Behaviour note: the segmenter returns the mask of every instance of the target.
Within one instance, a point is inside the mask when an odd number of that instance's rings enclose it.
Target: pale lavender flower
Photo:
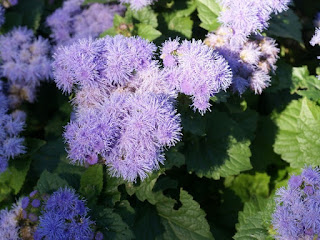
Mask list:
[[[253,73],[250,80],[250,85],[251,89],[256,93],[254,94],[261,94],[264,89],[269,86],[271,81],[271,77],[267,74],[264,72],[260,70],[258,70],[254,72]]]
[[[246,1],[236,0],[231,1],[229,0],[219,0],[220,4],[222,5],[223,9],[220,14],[219,20],[223,25],[232,29],[233,35],[231,40],[233,45],[240,45],[245,42],[248,36],[253,33],[258,33],[268,27],[268,21],[272,13],[279,13],[288,9],[288,5],[291,0],[259,0],[261,1],[251,0]]]
[[[173,146],[181,137],[180,117],[174,107],[174,99],[177,93],[167,77],[167,73],[161,69],[158,62],[153,59],[157,46],[138,37],[126,38],[124,36],[106,37],[102,39],[94,40],[82,40],[70,46],[59,48],[54,57],[53,67],[55,80],[59,88],[68,93],[75,92],[75,96],[72,100],[75,110],[71,121],[65,129],[64,137],[68,146],[68,155],[73,163],[88,164],[105,163],[112,175],[123,178],[129,181],[135,181],[139,177],[144,180],[148,173],[158,168],[164,161],[164,148]]]
[[[121,3],[125,3],[130,4],[130,7],[134,10],[138,10],[152,4],[152,3],[156,1],[154,0],[120,0]]]
[[[303,239],[314,239],[315,236],[319,236],[320,232],[320,177],[319,170],[309,167],[304,169],[300,176],[292,176],[289,180],[288,188],[280,188],[276,193],[276,198],[275,198],[277,206],[273,215],[273,226],[277,233],[276,237],[274,238],[283,240],[286,239],[298,240]]]
[[[36,88],[40,83],[41,81],[49,79],[51,72],[51,66],[50,68],[51,61],[49,57],[50,47],[49,42],[41,37],[35,38],[32,31],[24,27],[19,27],[0,37],[0,47],[1,67],[0,65],[1,74],[8,79],[9,87],[9,92],[14,97],[9,99],[17,99],[10,105],[16,105],[13,103],[25,100],[32,102],[35,98],[35,92]]]
[[[178,46],[178,40],[169,40],[163,43],[161,57],[163,58],[166,69],[167,75],[171,84],[175,87],[177,91],[192,96],[194,110],[198,110],[202,115],[210,108],[210,98],[220,91],[224,91],[230,86],[232,78],[231,71],[228,64],[223,57],[213,51],[213,49],[203,44],[203,42],[194,40],[190,41],[184,41]]]
[[[317,28],[315,31],[315,33],[310,42],[311,45],[314,46],[318,44],[320,44],[320,28]]]
[[[317,28],[315,31],[315,33],[310,42],[310,43],[312,46],[319,45],[320,45],[320,28]],[[320,58],[318,55],[318,59],[320,59]],[[320,76],[317,77],[320,79]]]
[[[80,6],[85,0],[66,0],[61,8],[57,9],[53,14],[48,17],[46,21],[52,32],[51,36],[58,45],[68,45],[79,39],[91,37],[96,38],[103,32],[109,28],[113,26],[113,18],[115,14],[123,15],[125,9],[123,6],[115,4],[111,5],[107,5],[96,3],[90,5],[86,8]]]
[[[19,236],[19,230],[20,228],[18,224],[18,216],[22,210],[21,205],[19,202],[16,204],[14,204],[12,209],[10,210],[5,209],[1,210],[0,211],[0,239],[11,240],[16,240],[20,239]]]

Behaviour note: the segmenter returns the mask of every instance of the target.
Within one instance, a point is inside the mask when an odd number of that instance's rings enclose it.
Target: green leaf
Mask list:
[[[143,38],[148,39],[146,40],[152,41],[160,36],[161,36],[161,32],[155,29],[153,26],[142,23],[138,24],[136,24],[137,30],[138,35]]]
[[[299,17],[295,14],[293,10],[289,9],[289,10],[283,12],[277,15],[275,15],[271,18],[269,27],[266,34],[277,37],[290,38],[295,40],[302,44],[303,44],[302,35],[302,25],[300,21],[299,22]]]
[[[141,23],[152,26],[153,28],[157,28],[158,27],[157,14],[149,7],[145,7],[140,10],[136,11],[133,11],[133,17]]]
[[[255,173],[255,175],[245,174],[241,174],[235,177],[227,177],[225,181],[225,186],[230,188],[234,191],[236,195],[240,197],[243,202],[249,201],[253,196],[268,197],[269,195],[269,188],[270,176],[269,176],[265,173]]]
[[[292,80],[291,93],[296,93],[300,95],[300,96],[304,96],[312,100],[316,101],[320,100],[320,80],[316,77],[311,75],[310,77],[309,73],[308,68],[307,66],[303,66],[301,67],[294,67],[292,70]]]
[[[180,153],[176,147],[171,147],[165,154],[166,158],[165,165],[165,169],[171,169],[173,166],[180,167],[185,164],[185,156],[181,153]]]
[[[33,139],[31,138],[26,140],[28,153],[19,157],[10,160],[8,169],[0,175],[0,184],[1,188],[0,195],[0,200],[8,194],[12,192],[14,195],[18,194],[22,187],[25,181],[28,172],[30,167],[31,159],[32,154],[33,154],[39,150],[39,148],[45,144],[45,141],[38,139]]]
[[[219,27],[220,23],[218,21],[218,17],[220,13],[221,9],[221,8],[218,3],[214,0],[196,0],[197,4],[198,16],[201,21],[201,22],[200,26],[205,29],[209,31],[209,32],[215,30]]]
[[[29,0],[27,1],[20,1],[18,5],[17,6],[19,13],[23,16],[22,19],[23,25],[25,25],[29,28],[36,30],[39,28],[41,20],[42,14],[43,14],[44,2],[43,0]]]
[[[249,147],[251,143],[249,139],[253,134],[247,131],[246,121],[238,123],[229,117],[226,113],[214,111],[206,114],[207,122],[207,136],[194,138],[186,143],[186,163],[189,171],[194,171],[200,177],[204,176],[209,178],[220,179],[218,178],[238,174],[242,171],[251,169],[250,159],[251,153]],[[251,126],[252,129],[255,129],[255,126]],[[221,127],[221,123],[223,123],[223,127]]]
[[[271,86],[264,90],[267,92],[275,92],[289,88],[291,88],[290,87],[292,83],[292,66],[280,59],[277,63],[277,68],[275,73],[272,77]]]
[[[80,192],[89,202],[94,201],[96,201],[102,190],[103,186],[103,170],[102,165],[96,164],[97,165],[90,166],[84,173],[81,177],[80,186]]]
[[[205,217],[206,216],[205,212],[201,209],[199,204],[193,200],[192,196],[182,189],[180,191],[180,201],[182,205],[178,210],[175,210],[174,207],[176,201],[172,199],[164,197],[162,201],[156,204],[156,208],[160,217],[161,217],[161,221],[165,229],[165,231],[162,237],[164,239],[172,239],[183,240],[188,239],[192,240],[209,239],[214,239],[210,231],[210,227]]]
[[[143,240],[155,239],[164,232],[164,229],[160,221],[160,218],[156,211],[155,207],[149,204],[143,204],[143,206],[138,209],[135,220],[133,229],[136,237],[136,239]]]
[[[134,239],[134,237],[133,233],[127,224],[123,220],[120,215],[114,212],[113,209],[107,208],[98,208],[94,210],[93,211],[93,217],[95,221],[98,228],[99,230],[103,232],[105,238],[109,240],[121,240]]]
[[[46,142],[46,144],[41,147],[39,151],[37,151],[37,153],[32,156],[33,160],[32,164],[33,168],[39,175],[41,174],[43,170],[48,169],[46,170],[52,171],[57,167],[61,159],[65,159],[67,154],[65,150],[65,146],[64,142],[62,138],[59,138],[54,140]]]
[[[152,204],[156,204],[162,196],[163,195],[161,191],[154,192],[153,189],[158,178],[162,173],[160,171],[152,173],[148,178],[147,178],[143,180],[140,184],[127,183],[126,186],[126,190],[129,195],[131,195],[135,194],[138,199],[143,202],[143,201],[147,200],[148,202]]]
[[[179,16],[179,13],[177,12],[173,12],[175,13],[163,13],[163,15],[164,19],[167,24],[168,28],[169,31],[173,31],[176,35],[182,35],[182,36],[187,38],[191,38],[192,34],[193,21],[192,21],[190,16]]]
[[[120,185],[124,183],[124,180],[120,179],[122,178],[112,177],[108,174],[106,176],[106,184],[104,192],[105,198],[105,200],[109,207],[110,206],[114,206],[115,204],[115,203],[119,202],[121,198],[121,194],[118,188],[119,186]]]
[[[274,164],[278,164],[282,162],[280,156],[275,153],[272,147],[275,141],[275,137],[277,129],[275,122],[269,117],[264,116],[260,116],[256,132],[256,136],[252,143],[251,147],[252,153],[251,161],[253,168],[257,171],[265,171],[269,165]]]
[[[269,228],[271,220],[271,215],[273,211],[274,205],[273,198],[267,199],[262,198],[258,197],[260,198],[255,198],[251,201],[246,203],[242,212],[239,212],[238,218],[239,222],[236,226],[237,232],[234,237],[235,240],[265,240],[269,239],[269,240],[273,239],[269,234]]]
[[[320,163],[319,157],[320,153],[320,107],[306,98],[292,101],[282,113],[276,121],[279,129],[274,146],[274,151],[281,155],[282,159],[290,163],[290,166],[294,168],[302,168],[306,165],[318,166]]]
[[[38,180],[36,188],[42,194],[47,193],[49,194],[55,191],[68,185],[67,181],[61,178],[58,174],[52,173],[49,172],[45,170],[41,175],[39,180]]]

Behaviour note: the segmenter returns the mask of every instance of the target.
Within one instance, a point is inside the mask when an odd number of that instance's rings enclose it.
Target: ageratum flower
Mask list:
[[[290,2],[290,0],[258,0],[260,1],[252,0],[243,1],[241,0],[218,0],[223,9],[219,18],[219,20],[225,27],[229,27],[232,31],[233,36],[231,40],[233,45],[237,45],[243,43],[247,38],[251,34],[260,32],[268,27],[268,21],[272,13],[279,13],[288,9],[288,5]]]
[[[9,102],[7,96],[3,92],[3,83],[4,82],[0,81],[0,103],[1,101],[0,108],[0,173],[6,170],[8,166],[8,160],[16,156],[25,152],[25,148],[23,144],[24,139],[18,136],[23,129],[25,121],[25,114],[21,111],[16,111],[12,113],[8,113]]]
[[[222,27],[215,32],[208,34],[205,43],[213,48],[227,60],[232,70],[233,75],[232,84],[232,88],[234,92],[238,92],[241,96],[249,87],[257,94],[261,94],[264,89],[270,85],[270,77],[268,74],[276,70],[276,62],[278,58],[279,49],[277,48],[274,40],[270,38],[256,35],[252,36],[252,37],[236,47],[233,46],[232,40],[233,36],[230,32],[230,28]]]
[[[224,58],[217,53],[211,48],[203,44],[203,42],[194,40],[190,41],[185,40],[180,45],[177,39],[173,40],[169,40],[164,43],[162,47],[161,57],[163,60],[169,83],[179,92],[192,96],[194,110],[198,110],[203,115],[211,106],[209,102],[211,97],[222,90],[225,91],[230,86],[232,78],[231,70]]]
[[[317,28],[315,31],[315,33],[310,42],[310,43],[312,46],[319,45],[320,45],[320,28]],[[320,56],[318,56],[318,59],[320,59]],[[317,77],[320,79],[320,76]]]
[[[131,182],[139,178],[144,179],[149,172],[159,168],[159,164],[164,162],[164,148],[173,146],[180,138],[181,134],[180,117],[174,107],[174,100],[177,91],[170,85],[165,72],[159,67],[159,63],[152,59],[157,46],[138,37],[125,38],[125,36],[106,37],[96,40],[81,40],[70,46],[60,47],[54,56],[53,68],[55,80],[58,88],[67,93],[76,92],[72,102],[75,107],[74,116],[65,129],[64,137],[68,146],[68,155],[72,163],[89,164],[103,163],[107,165],[110,172],[113,176],[121,177]]]
[[[276,193],[276,208],[273,214],[273,221],[272,219],[273,226],[277,233],[275,238],[281,240],[290,239],[294,240],[307,239],[313,239],[320,234],[320,176],[319,169],[313,169],[310,167],[304,169],[301,175],[291,177],[287,188],[280,188]]]
[[[319,11],[316,15],[315,19],[314,19],[313,23],[316,28],[320,28],[320,13]]]
[[[120,0],[120,2],[126,4],[126,3],[131,5],[129,6],[134,10],[138,10],[152,4],[152,3],[156,1],[154,0]]]
[[[0,69],[2,76],[7,78],[9,84],[10,100],[10,105],[15,106],[21,103],[22,100],[26,100],[32,103],[35,99],[35,91],[40,82],[49,78],[51,71],[49,54],[50,48],[48,41],[40,37],[36,38],[33,34],[33,32],[25,27],[18,27],[4,35],[0,36],[0,52],[1,62]]]
[[[1,4],[0,6],[0,27],[4,24],[5,20],[5,10]]]
[[[92,239],[93,231],[90,226],[94,224],[87,215],[89,210],[86,206],[84,200],[80,199],[73,189],[66,188],[60,189],[52,194],[49,198],[45,205],[39,220],[39,224],[35,232],[34,237],[35,240],[40,240],[44,239],[49,240],[87,240]]]
[[[103,32],[109,28],[113,26],[113,18],[116,13],[122,15],[125,9],[123,6],[115,4],[110,5],[106,5],[97,3],[92,4],[87,8],[82,8],[81,5],[85,0],[69,0],[64,2],[63,7],[56,10],[53,14],[48,17],[46,21],[52,32],[51,36],[58,45],[62,44],[67,45],[78,39],[91,37],[96,38]]]
[[[18,217],[22,210],[21,208],[21,204],[19,202],[16,204],[14,204],[12,209],[10,210],[5,209],[1,210],[0,211],[0,239],[7,240],[16,240],[20,239],[19,236],[19,230],[20,228],[18,222]]]

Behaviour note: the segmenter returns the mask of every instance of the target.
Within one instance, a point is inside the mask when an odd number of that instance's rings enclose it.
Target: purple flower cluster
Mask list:
[[[5,10],[2,6],[1,4],[0,7],[0,27],[4,24],[5,20]]]
[[[82,9],[81,5],[85,0],[68,0],[64,2],[63,7],[56,10],[53,14],[48,17],[46,21],[48,26],[51,28],[52,32],[51,36],[58,45],[62,44],[65,45],[72,44],[75,40],[83,38],[92,37],[94,38],[100,36],[98,35],[109,28],[113,26],[113,18],[115,14],[123,14],[125,8],[120,5],[107,5],[96,3],[92,4],[87,8]]]
[[[278,58],[279,49],[276,46],[275,40],[270,38],[257,35],[253,36],[240,45],[234,46],[232,42],[233,35],[229,27],[220,27],[216,32],[210,33],[205,41],[205,43],[213,48],[227,60],[232,70],[233,75],[232,84],[232,88],[234,92],[238,92],[240,95],[244,93],[247,88],[251,88],[256,94],[261,94],[263,90],[270,85],[271,78],[268,74],[275,71],[276,67],[276,62]]]
[[[90,226],[94,224],[87,215],[89,210],[86,206],[84,200],[79,199],[79,197],[73,189],[64,188],[66,189],[60,189],[52,194],[49,198],[45,205],[39,220],[39,224],[34,234],[34,240],[40,240],[44,239],[49,240],[86,240],[92,239],[93,231]]]
[[[313,23],[316,28],[320,28],[320,13],[319,11],[316,15],[315,19],[314,19]]]
[[[19,230],[20,228],[18,222],[18,217],[20,214],[22,209],[21,208],[21,204],[19,201],[18,204],[13,205],[13,207],[10,211],[6,209],[0,210],[0,239],[7,240],[16,240],[20,239],[19,236]]]
[[[153,60],[153,56],[156,49],[155,45],[137,37],[126,38],[120,35],[113,37],[107,37],[96,40],[82,40],[70,46],[60,48],[54,56],[55,60],[53,64],[55,81],[59,89],[67,93],[75,92],[75,96],[72,101],[75,106],[75,116],[66,127],[64,136],[69,146],[68,150],[69,158],[74,162],[78,162],[82,164],[94,164],[101,161],[107,165],[112,175],[123,178],[129,181],[134,181],[139,177],[143,180],[151,170],[159,169],[159,164],[164,162],[163,148],[173,146],[180,138],[181,133],[180,118],[174,107],[174,98],[176,94],[166,81],[165,73],[160,69],[157,61]]]
[[[21,103],[21,101],[26,100],[30,102],[33,102],[35,98],[35,92],[36,88],[40,83],[40,81],[48,79],[50,77],[51,69],[51,62],[49,57],[50,47],[48,41],[40,37],[36,38],[35,37],[32,31],[24,27],[18,27],[20,28],[15,28],[7,34],[0,36],[0,51],[1,63],[0,70],[2,76],[7,78],[10,88],[9,90],[10,94],[10,106],[15,107]]]
[[[8,162],[9,158],[12,158],[16,156],[25,152],[25,148],[23,144],[24,139],[18,136],[23,129],[25,121],[25,113],[21,111],[17,110],[10,114],[8,112],[8,106],[9,102],[7,96],[4,94],[3,83],[4,82],[0,81],[0,139],[0,173],[6,170],[8,166]]]
[[[218,0],[222,7],[221,16],[220,14],[219,20],[225,27],[229,27],[231,29],[233,37],[231,39],[232,43],[237,45],[245,41],[249,35],[253,33],[257,33],[267,28],[268,26],[268,22],[272,13],[279,13],[283,11],[288,9],[288,5],[290,2],[290,0],[248,0],[244,1],[240,0]]]
[[[147,6],[152,4],[152,3],[156,1],[154,0],[120,0],[120,2],[126,4],[126,3],[131,5],[130,6],[130,7],[135,10],[138,10],[143,8]]]
[[[292,239],[290,240],[307,239],[318,239],[313,237],[320,236],[320,174],[319,169],[313,169],[309,167],[304,169],[301,175],[291,177],[287,188],[280,188],[276,193],[276,209],[273,215],[273,227],[277,232],[276,239],[283,240]]]
[[[315,33],[310,42],[310,43],[312,46],[319,45],[320,45],[320,28],[316,28]],[[320,56],[318,56],[318,59],[320,59]],[[317,77],[320,79],[320,76]]]
[[[180,45],[178,39],[166,41],[162,46],[161,53],[161,57],[163,60],[164,69],[167,75],[168,83],[177,91],[192,96],[193,106],[194,110],[198,110],[203,115],[211,106],[209,102],[211,97],[222,90],[225,91],[230,86],[232,79],[231,69],[225,59],[217,53],[211,48],[203,44],[203,42],[194,40],[190,41],[185,40]]]

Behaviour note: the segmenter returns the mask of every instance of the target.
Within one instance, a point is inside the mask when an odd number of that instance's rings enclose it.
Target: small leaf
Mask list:
[[[161,36],[161,32],[155,29],[153,26],[142,23],[138,24],[136,24],[137,30],[139,36],[146,39],[150,41],[152,41]]]
[[[153,28],[157,28],[158,27],[157,14],[149,7],[145,7],[140,10],[136,11],[133,11],[133,17],[141,23],[152,26]]]
[[[148,178],[147,178],[139,184],[127,183],[126,186],[126,190],[129,195],[131,195],[135,194],[138,199],[143,202],[143,201],[147,200],[149,203],[153,204],[157,203],[163,194],[160,191],[154,192],[153,189],[158,178],[162,173],[160,171],[152,173]]]
[[[310,75],[309,74],[308,68],[307,66],[304,66],[300,67],[294,67],[292,70],[292,80],[291,93],[296,93],[300,95],[300,96],[304,96],[312,100],[316,101],[320,100],[320,81],[317,77]]]
[[[217,29],[220,25],[218,21],[218,17],[221,11],[221,7],[219,5],[216,1],[217,0],[196,0],[197,4],[198,16],[201,21],[201,22],[200,26],[205,29],[209,31],[209,32]]]

